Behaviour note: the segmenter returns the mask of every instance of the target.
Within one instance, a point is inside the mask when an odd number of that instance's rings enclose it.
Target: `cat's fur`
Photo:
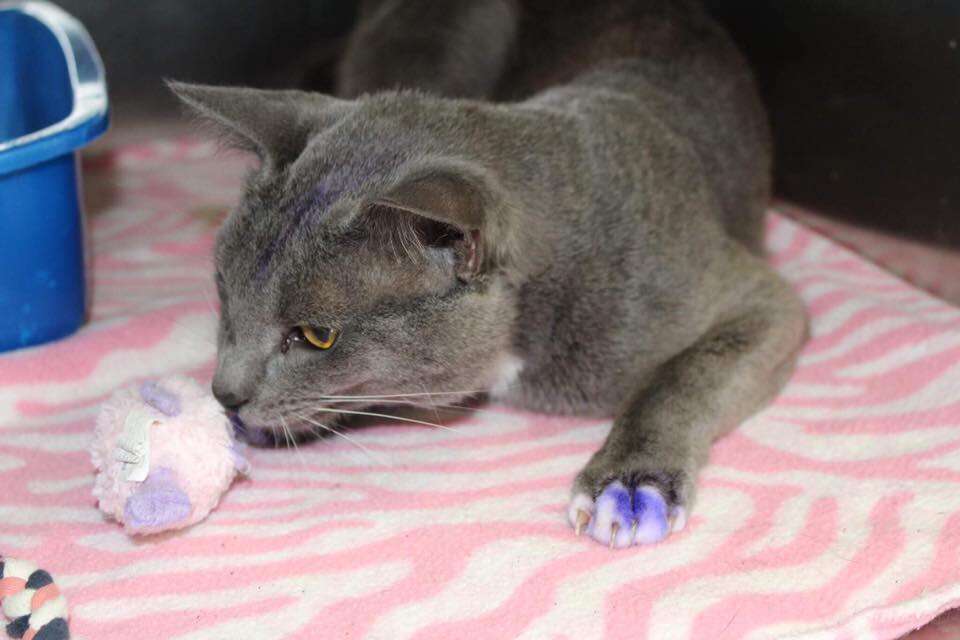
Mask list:
[[[222,306],[215,394],[248,425],[308,427],[329,418],[327,397],[495,389],[501,400],[532,410],[617,416],[608,440],[574,481],[574,520],[612,482],[653,485],[663,493],[673,516],[692,503],[697,472],[706,459],[710,442],[767,403],[787,380],[807,331],[802,304],[761,257],[762,219],[770,188],[770,151],[766,124],[747,66],[721,29],[693,2],[657,0],[594,2],[384,0],[367,2],[340,69],[340,98],[305,93],[172,85],[181,98],[263,159],[217,238],[216,256]],[[291,326],[339,326],[343,333],[333,349],[323,352],[297,345],[284,353],[280,346]],[[593,537],[622,546],[622,534],[597,527]]]

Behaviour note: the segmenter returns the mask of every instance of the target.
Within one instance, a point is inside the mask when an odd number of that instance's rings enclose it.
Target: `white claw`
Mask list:
[[[575,527],[575,534],[579,537],[584,529],[590,522],[590,515],[587,511],[579,510],[577,515]]]
[[[592,499],[585,493],[577,493],[571,499],[568,505],[568,519],[571,525],[578,533],[587,530],[587,527],[593,518],[594,510],[594,504]],[[581,513],[587,514],[587,521],[581,524]]]

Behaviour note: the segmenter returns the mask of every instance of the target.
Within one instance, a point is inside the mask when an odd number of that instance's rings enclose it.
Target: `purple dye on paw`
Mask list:
[[[619,515],[626,520],[633,520],[633,511],[631,505],[631,500],[629,492],[626,489],[617,487],[619,488],[608,488],[616,502],[616,510]]]
[[[190,515],[191,505],[188,497],[179,486],[172,471],[166,468],[158,468],[152,472],[133,495],[127,500],[124,510],[124,522],[133,531],[168,527],[184,520]]]
[[[595,517],[591,520],[588,531],[592,537],[603,544],[608,544],[620,548],[630,546],[633,541],[633,530],[634,518],[631,501],[631,492],[621,483],[617,481],[608,485],[595,500]]]
[[[669,523],[666,503],[662,495],[656,488],[649,486],[638,487],[634,494],[633,505],[634,516],[637,522],[636,543],[647,544],[663,540],[669,532]]]
[[[139,392],[142,400],[165,415],[172,417],[180,414],[181,408],[180,398],[175,394],[160,387],[156,382],[150,381],[146,381],[140,387]]]

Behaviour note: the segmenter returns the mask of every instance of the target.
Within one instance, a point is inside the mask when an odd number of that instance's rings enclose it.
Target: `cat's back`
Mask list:
[[[602,0],[595,2],[520,0],[520,29],[512,63],[497,92],[500,100],[526,100],[544,98],[554,103],[568,96],[572,107],[594,95],[598,101],[609,100],[611,114],[630,119],[630,109],[619,108],[620,96],[635,101],[636,109],[687,140],[696,152],[701,171],[708,176],[721,206],[724,225],[730,234],[757,252],[761,244],[763,212],[769,200],[771,187],[771,144],[767,121],[748,66],[724,30],[707,13],[697,0]],[[648,139],[645,135],[619,136],[614,132],[613,142],[620,154],[640,156]],[[609,123],[602,124],[596,133],[601,136]]]
[[[669,130],[686,147],[693,150],[685,169],[687,178],[705,177],[719,206],[712,208],[730,234],[755,251],[760,251],[763,213],[770,195],[771,161],[770,139],[765,116],[747,64],[722,27],[712,19],[697,0],[444,0],[442,12],[434,0],[365,0],[358,29],[352,35],[338,71],[338,94],[348,98],[398,87],[416,89],[429,96],[494,101],[508,105],[541,103],[555,112],[593,101],[596,126],[583,137],[594,158],[609,157],[607,169],[638,164],[650,155],[651,146],[663,146],[664,136],[654,139],[656,129]],[[656,185],[636,184],[635,192],[654,189]],[[630,206],[624,200],[620,216],[630,216]],[[610,104],[603,105],[603,95],[614,95]],[[596,184],[605,177],[601,171],[594,176]],[[550,128],[545,117],[541,129]]]
[[[697,0],[598,0],[592,3],[573,0],[516,0],[519,24],[511,59],[496,92],[497,98],[509,100],[523,99],[551,87],[568,84],[583,73],[593,70],[610,60],[633,57],[678,60],[711,45],[705,41],[723,37]]]

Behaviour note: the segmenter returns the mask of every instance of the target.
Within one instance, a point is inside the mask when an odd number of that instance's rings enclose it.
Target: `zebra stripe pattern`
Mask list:
[[[212,238],[225,204],[235,200],[247,162],[236,156],[215,154],[215,145],[184,138],[125,147],[93,157],[86,163],[94,302],[90,324],[68,340],[0,356],[0,549],[56,570],[57,583],[70,600],[70,632],[83,639],[276,640],[303,638],[415,640],[468,637],[472,639],[825,640],[891,640],[960,603],[960,312],[890,275],[839,245],[779,215],[771,216],[768,240],[772,261],[804,297],[813,315],[812,337],[793,379],[775,403],[716,444],[700,480],[699,498],[683,531],[656,545],[615,552],[574,536],[563,514],[572,479],[609,431],[610,421],[534,415],[492,405],[445,422],[452,430],[386,422],[299,448],[252,450],[253,477],[234,486],[208,520],[190,529],[137,541],[100,515],[90,494],[93,476],[87,451],[98,406],[117,388],[177,373],[209,381],[215,358],[216,302],[211,263]]]

